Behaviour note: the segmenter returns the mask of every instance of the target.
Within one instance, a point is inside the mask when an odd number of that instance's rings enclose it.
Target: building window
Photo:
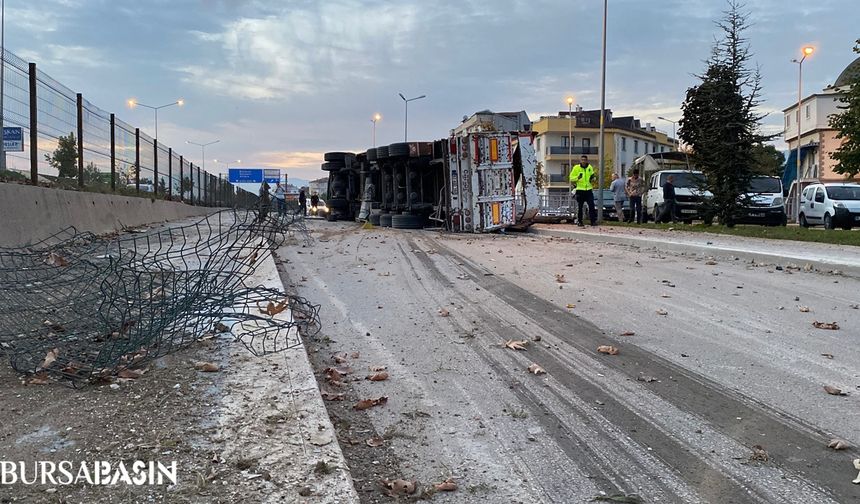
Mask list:
[[[661,146],[660,148],[660,152],[662,153],[665,152],[665,146]]]
[[[571,137],[567,137],[569,136],[565,135],[561,137],[561,146],[566,148],[570,146],[571,144],[571,139],[575,145],[575,136]]]
[[[590,139],[588,138],[583,138],[582,141],[582,146],[584,150],[585,151],[582,152],[587,153],[587,149],[591,148],[590,147]]]
[[[566,176],[570,175],[569,174],[569,168],[570,168],[569,164],[565,162],[566,163],[561,163],[561,175]]]
[[[622,163],[621,168],[621,175],[622,177],[626,175],[626,163]]]
[[[788,114],[786,114],[785,119],[785,124],[786,128],[790,126],[790,115]]]
[[[638,153],[639,151],[639,144],[638,140],[634,140],[634,153]]]
[[[810,117],[810,105],[806,105],[805,110],[805,116],[808,120]]]
[[[644,142],[644,152],[646,155],[649,151],[649,144],[648,142]]]
[[[627,149],[627,145],[626,138],[624,137],[622,137],[621,142],[621,149],[622,151],[626,151]]]

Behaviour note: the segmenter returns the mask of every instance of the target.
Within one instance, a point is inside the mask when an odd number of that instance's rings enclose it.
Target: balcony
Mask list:
[[[569,179],[567,175],[557,174],[550,174],[549,177],[549,181],[551,184],[558,183],[568,183]]]
[[[545,155],[549,159],[553,157],[560,158],[568,156],[571,152],[569,147],[565,146],[547,146],[545,150]],[[588,147],[574,146],[571,153],[575,156],[582,155],[598,155],[598,147]]]

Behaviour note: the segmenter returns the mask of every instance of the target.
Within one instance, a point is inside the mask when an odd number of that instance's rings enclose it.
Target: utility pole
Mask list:
[[[606,42],[607,24],[608,0],[604,0],[603,24],[602,47],[602,63],[601,86],[601,101],[599,137],[599,182],[597,212],[598,216],[598,223],[602,223],[603,219],[603,196],[604,174],[604,140],[605,98],[606,76]]]

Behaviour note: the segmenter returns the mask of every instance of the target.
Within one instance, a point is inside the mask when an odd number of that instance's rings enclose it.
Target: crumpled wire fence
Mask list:
[[[320,330],[319,308],[305,299],[273,289],[246,285],[251,275],[272,249],[292,238],[311,242],[302,216],[279,213],[259,211],[223,210],[191,223],[103,238],[70,228],[26,247],[0,248],[0,356],[8,357],[14,370],[78,382],[107,377],[128,368],[136,367],[201,339],[228,332],[258,356],[300,345],[301,334],[312,335]]]

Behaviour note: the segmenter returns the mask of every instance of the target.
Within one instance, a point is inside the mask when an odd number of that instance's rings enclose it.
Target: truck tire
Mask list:
[[[343,163],[346,158],[356,156],[352,153],[344,152],[329,152],[324,154],[324,161],[332,161],[339,162]]]
[[[376,151],[377,159],[381,159],[388,158],[389,156],[389,149],[386,145],[381,147],[377,147]]]
[[[391,227],[392,225],[392,214],[380,214],[379,217],[379,226],[384,227]]]
[[[410,143],[403,142],[399,143],[395,143],[388,146],[389,157],[402,156],[409,156],[410,151],[409,144]]]
[[[377,159],[377,149],[375,148],[371,148],[366,151],[367,160],[370,161],[376,161]]]
[[[373,213],[369,215],[368,219],[371,224],[375,226],[380,226],[380,214],[373,214]]]
[[[345,168],[345,164],[342,162],[326,162],[321,164],[321,169],[324,171],[338,171]]]
[[[409,214],[401,214],[399,215],[392,215],[392,227],[400,229],[423,229],[423,220],[420,216]]]

